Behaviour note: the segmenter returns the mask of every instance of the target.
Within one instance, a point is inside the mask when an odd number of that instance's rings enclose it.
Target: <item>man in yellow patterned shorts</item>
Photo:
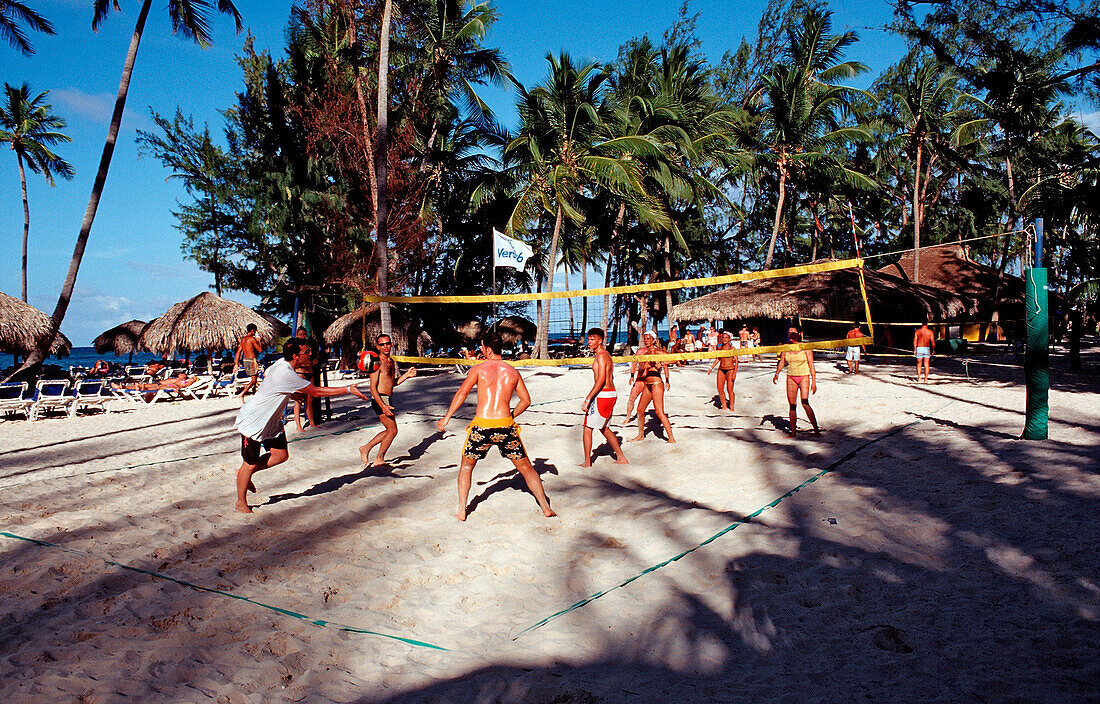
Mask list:
[[[520,375],[514,367],[501,360],[502,345],[499,335],[490,332],[482,340],[481,348],[485,360],[471,368],[465,380],[454,396],[446,414],[437,424],[438,430],[442,432],[453,415],[463,404],[471,391],[477,387],[477,405],[475,417],[468,427],[458,479],[459,507],[457,519],[464,522],[467,517],[467,501],[472,482],[472,472],[477,462],[485,457],[491,447],[496,446],[504,458],[511,460],[533,494],[546,517],[557,515],[550,507],[539,476],[532,466],[520,438],[520,431],[514,420],[531,405],[530,395]],[[510,402],[514,394],[519,401],[513,409]]]

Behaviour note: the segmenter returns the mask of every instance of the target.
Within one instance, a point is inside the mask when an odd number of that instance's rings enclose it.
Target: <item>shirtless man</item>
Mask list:
[[[586,414],[583,424],[583,438],[584,460],[580,467],[591,467],[593,429],[599,428],[615,455],[615,463],[623,465],[628,464],[618,439],[608,426],[612,415],[617,398],[613,377],[614,366],[610,355],[604,346],[605,337],[602,328],[591,328],[586,335],[589,348],[594,354],[592,369],[595,383],[582,404],[582,412]]]
[[[258,359],[259,354],[263,351],[264,347],[256,335],[258,327],[253,323],[249,323],[246,328],[246,334],[240,341],[235,357],[233,367],[233,376],[235,377],[239,366],[243,363],[244,369],[250,378],[249,382],[237,397],[242,398],[251,390],[257,387],[260,370]]]
[[[861,350],[865,353],[865,345],[856,345],[847,347],[846,356],[846,361],[849,373],[854,373],[858,374],[861,354]],[[853,323],[853,328],[847,333],[846,338],[851,339],[865,337],[861,329],[859,321],[857,321]]]
[[[519,373],[501,359],[502,345],[499,335],[491,332],[483,336],[481,349],[486,361],[472,367],[463,383],[456,393],[445,416],[437,422],[437,429],[442,433],[453,415],[464,402],[471,391],[477,387],[477,404],[475,417],[468,427],[458,478],[459,510],[456,517],[463,522],[467,517],[467,500],[472,481],[472,472],[478,460],[483,459],[492,446],[496,446],[504,457],[511,460],[524,479],[546,517],[556,516],[545,495],[540,477],[531,464],[520,438],[519,428],[514,419],[531,405],[530,395]],[[519,401],[514,408],[509,407],[514,393]]]
[[[935,341],[935,337],[926,321],[915,333],[914,338],[914,353],[916,358],[917,370],[917,381],[920,382],[923,369],[924,382],[927,383],[931,357],[934,353]]]
[[[385,455],[398,433],[392,398],[393,388],[416,374],[415,368],[411,368],[404,374],[397,376],[397,365],[391,357],[392,343],[390,336],[383,334],[376,336],[376,345],[379,355],[378,365],[371,374],[369,379],[372,408],[383,425],[383,430],[359,449],[361,458],[365,465],[369,463],[369,453],[376,446],[380,447],[372,466],[381,466],[386,464]]]
[[[723,410],[733,411],[735,398],[734,385],[740,359],[736,356],[716,358],[708,370],[708,376],[718,365],[717,384],[717,389],[720,405]],[[719,336],[720,344],[718,350],[730,350],[735,348],[731,343],[731,336],[728,330],[724,329]]]
[[[751,347],[752,337],[750,332],[746,324],[742,324],[740,331],[738,333],[738,337],[737,344],[733,346],[736,349],[746,349]]]

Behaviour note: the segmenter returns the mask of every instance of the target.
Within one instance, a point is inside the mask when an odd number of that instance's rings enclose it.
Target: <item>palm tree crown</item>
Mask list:
[[[22,242],[22,300],[27,301],[27,252],[30,218],[24,166],[35,173],[41,173],[50,185],[54,186],[54,174],[66,179],[72,179],[74,172],[70,164],[51,150],[52,146],[72,140],[60,131],[66,126],[65,120],[51,113],[52,106],[45,103],[48,92],[43,92],[32,99],[27,83],[18,88],[5,83],[3,101],[0,105],[0,143],[7,143],[16,155],[22,191],[24,210],[24,228]]]

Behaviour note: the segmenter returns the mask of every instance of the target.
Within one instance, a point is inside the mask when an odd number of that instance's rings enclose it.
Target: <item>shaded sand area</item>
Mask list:
[[[123,414],[0,424],[0,659],[0,702],[533,702],[1079,702],[1100,701],[1100,475],[1100,387],[1095,376],[1055,374],[1049,442],[1019,442],[1025,394],[1019,370],[971,367],[972,383],[955,362],[933,361],[933,384],[916,386],[909,367],[869,363],[858,377],[841,373],[835,360],[819,363],[819,393],[811,399],[825,432],[788,441],[783,387],[771,385],[772,363],[746,363],[738,376],[735,414],[715,409],[714,378],[700,365],[675,370],[667,404],[679,444],[664,444],[654,419],[645,442],[624,444],[630,466],[614,466],[605,446],[593,469],[580,469],[580,403],[592,380],[587,369],[523,371],[536,405],[522,417],[523,437],[559,518],[545,520],[509,463],[493,453],[475,469],[470,521],[457,523],[455,483],[464,422],[453,422],[446,436],[433,429],[460,380],[454,373],[413,378],[395,395],[401,428],[387,469],[362,468],[356,450],[379,429],[369,409],[340,399],[333,424],[292,437],[290,462],[257,475],[256,514],[234,513],[233,474],[239,463],[231,399],[166,405]],[[616,424],[623,422],[625,372],[621,366]]]

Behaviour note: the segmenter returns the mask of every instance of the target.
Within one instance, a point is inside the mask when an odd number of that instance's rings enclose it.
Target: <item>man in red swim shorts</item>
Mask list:
[[[628,464],[617,437],[608,427],[617,398],[613,377],[614,366],[610,355],[604,345],[605,338],[603,329],[593,328],[587,332],[588,347],[595,354],[592,366],[594,381],[593,386],[582,404],[582,410],[585,414],[583,433],[584,460],[579,466],[590,468],[593,436],[593,429],[600,429],[615,455],[615,464]]]

